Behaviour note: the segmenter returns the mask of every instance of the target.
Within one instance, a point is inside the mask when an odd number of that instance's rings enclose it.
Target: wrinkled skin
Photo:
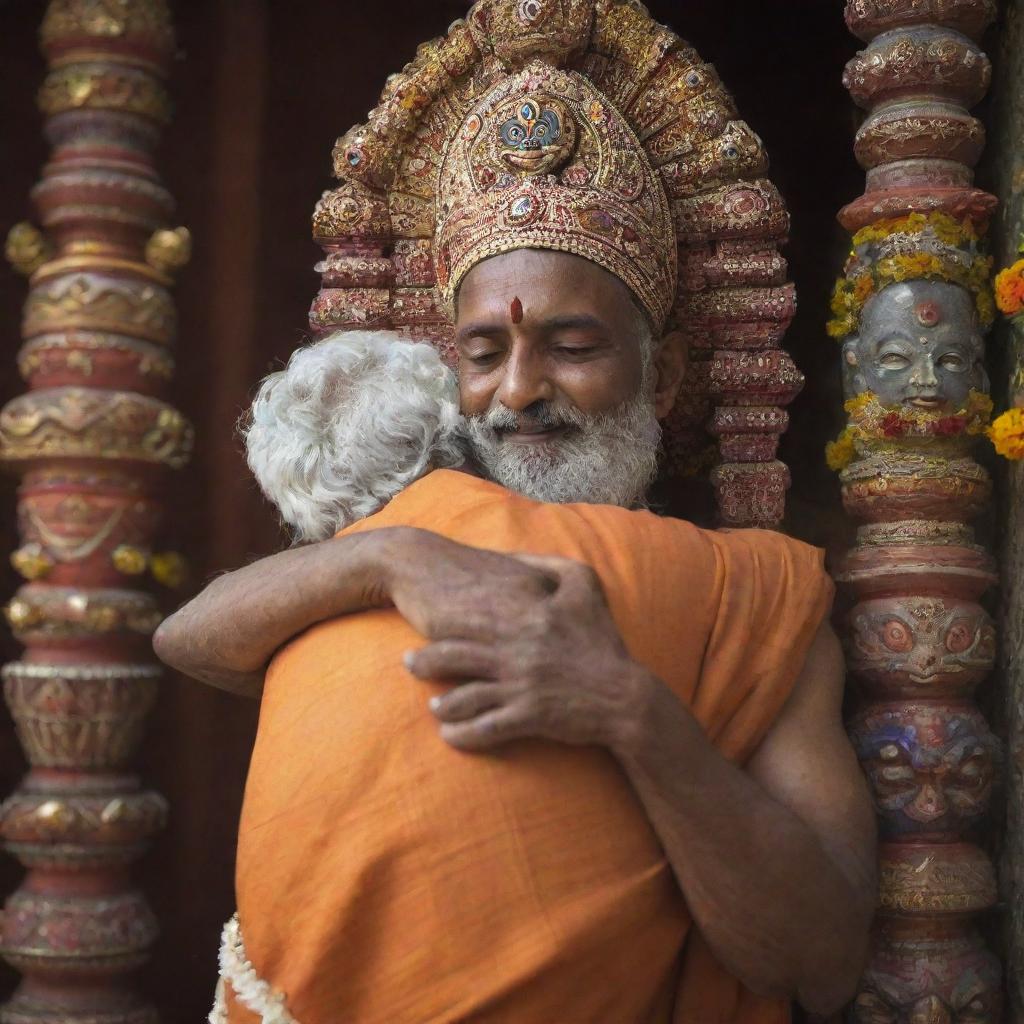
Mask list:
[[[867,391],[876,393],[885,406],[903,406],[948,414],[964,408],[971,389],[987,391],[989,384],[984,365],[984,343],[972,295],[964,288],[943,282],[920,280],[890,285],[867,301],[861,316],[859,331],[844,343],[844,392],[848,399]]]

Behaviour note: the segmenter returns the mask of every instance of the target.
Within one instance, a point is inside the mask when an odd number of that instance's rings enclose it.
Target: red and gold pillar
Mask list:
[[[849,730],[872,789],[880,827],[880,903],[870,961],[851,1012],[856,1023],[996,1024],[1001,1019],[1000,966],[978,929],[997,899],[994,867],[980,840],[1000,757],[999,746],[972,697],[993,667],[995,626],[979,600],[996,579],[994,559],[977,542],[971,524],[991,498],[989,476],[972,456],[992,410],[984,361],[984,337],[993,315],[984,240],[995,198],[974,187],[973,169],[984,147],[984,126],[969,112],[990,86],[990,64],[978,41],[996,13],[992,0],[848,0],[846,24],[867,45],[847,66],[843,82],[866,114],[856,136],[855,153],[868,178],[865,193],[841,211],[839,220],[852,236],[850,256],[835,292],[830,333],[840,343],[848,426],[828,454],[841,476],[845,508],[859,523],[857,542],[836,574],[852,602],[846,633],[849,669],[861,700]]]
[[[40,32],[49,69],[38,97],[52,154],[32,195],[41,229],[20,224],[8,235],[7,258],[30,279],[18,365],[29,389],[0,411],[0,459],[21,477],[18,510],[21,545],[11,559],[26,581],[6,607],[7,622],[25,649],[23,659],[3,667],[5,695],[31,770],[0,811],[0,837],[28,870],[22,886],[6,902],[0,941],[3,957],[25,976],[13,999],[0,1010],[3,1023],[134,1024],[156,1021],[155,1011],[131,989],[129,974],[146,959],[158,928],[144,896],[131,882],[131,866],[166,821],[165,799],[145,789],[130,768],[161,674],[151,655],[150,636],[161,616],[145,578],[148,573],[169,584],[180,570],[178,559],[152,551],[161,511],[158,485],[165,471],[185,464],[191,445],[191,427],[161,396],[172,374],[175,319],[170,277],[189,257],[188,231],[168,230],[174,202],[155,171],[154,151],[171,108],[165,82],[175,43],[165,0],[52,0]]]

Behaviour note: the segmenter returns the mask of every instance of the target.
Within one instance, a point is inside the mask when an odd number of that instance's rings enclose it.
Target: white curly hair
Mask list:
[[[431,468],[459,466],[464,460],[456,378],[433,347],[386,331],[352,331],[336,333],[294,351],[285,369],[263,379],[255,399],[240,427],[247,453],[248,464],[266,497],[275,505],[297,543],[321,540],[373,513]]]

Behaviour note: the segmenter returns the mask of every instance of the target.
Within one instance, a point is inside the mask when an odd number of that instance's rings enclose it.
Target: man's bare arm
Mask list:
[[[419,632],[428,638],[452,632],[444,609],[458,605],[460,626],[474,631],[495,618],[506,617],[553,590],[557,584],[549,575],[516,559],[449,541],[428,531],[405,527],[389,527],[343,536],[312,545],[286,550],[214,579],[207,588],[161,624],[152,642],[160,660],[189,676],[238,695],[259,698],[266,666],[279,648],[308,627],[335,616],[394,604]]]
[[[161,624],[153,638],[154,650],[162,661],[185,674],[235,694],[256,698],[262,693],[264,669],[276,650],[299,632],[330,616],[383,603],[384,554],[392,539],[385,530],[339,538],[314,545],[287,550],[214,579],[207,588]]]
[[[875,904],[875,825],[867,788],[840,720],[843,660],[832,631],[824,626],[816,639],[792,698],[745,772],[717,753],[687,710],[660,684],[648,686],[644,725],[628,732],[614,752],[628,774],[667,852],[696,923],[722,963],[753,990],[766,994],[796,994],[805,1009],[825,1015],[838,1010],[852,995],[865,960],[868,929]]]
[[[489,631],[432,644],[410,656],[411,671],[422,678],[466,682],[431,703],[445,741],[462,750],[487,751],[513,739],[532,737],[608,747],[623,766],[658,835],[700,929],[725,966],[755,992],[797,997],[808,1010],[826,1015],[839,1008],[852,993],[863,962],[869,922],[874,906],[874,819],[863,778],[841,724],[842,658],[830,628],[822,627],[790,701],[745,772],[723,757],[712,745],[691,713],[662,682],[632,659],[623,644],[592,570],[564,560],[537,559],[562,580],[556,593],[511,619],[490,623]]]

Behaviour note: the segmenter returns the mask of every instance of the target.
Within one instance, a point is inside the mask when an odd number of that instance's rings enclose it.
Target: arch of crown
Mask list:
[[[321,287],[309,315],[314,332],[384,326],[435,344],[452,357],[451,308],[460,275],[486,255],[534,245],[588,256],[629,283],[656,322],[672,322],[686,335],[695,365],[665,431],[666,454],[670,470],[683,475],[710,471],[725,524],[774,525],[781,519],[790,475],[775,453],[788,421],[784,408],[802,388],[803,378],[780,344],[795,310],[795,294],[779,251],[790,225],[782,197],[764,176],[768,163],[760,140],[741,119],[712,66],[634,0],[481,0],[442,37],[421,46],[413,61],[387,81],[378,107],[339,140],[333,154],[338,186],[324,193],[313,215],[314,236],[325,252]]]

